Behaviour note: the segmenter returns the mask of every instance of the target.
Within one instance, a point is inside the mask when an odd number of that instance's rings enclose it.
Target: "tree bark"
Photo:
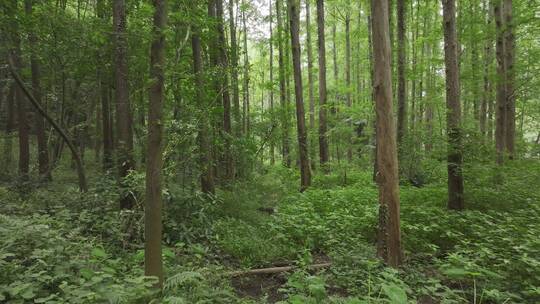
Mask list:
[[[147,151],[146,184],[145,217],[145,275],[157,277],[158,279],[157,287],[161,288],[163,284],[162,249],[161,241],[162,237],[162,178],[161,173],[163,162],[162,152],[163,148],[163,121],[164,80],[165,52],[165,31],[167,19],[167,14],[166,9],[167,5],[165,0],[152,0],[155,10],[153,18],[152,41],[150,59],[150,76],[152,80],[152,84],[149,88],[148,138]]]
[[[229,9],[229,27],[230,39],[231,77],[232,96],[233,102],[233,114],[236,125],[234,129],[235,136],[239,137],[241,134],[241,125],[242,127],[240,112],[239,85],[239,80],[238,65],[239,59],[238,53],[237,30],[236,20],[234,12],[234,6],[237,0],[229,0],[228,11]]]
[[[270,111],[271,123],[273,127],[275,124],[274,101],[274,75],[273,73],[274,67],[273,63],[274,59],[274,50],[273,27],[273,17],[272,0],[269,0],[269,13],[270,21],[269,28],[270,32],[269,45],[270,50],[269,57],[269,66],[270,72],[269,70],[270,90]],[[270,138],[270,164],[273,165],[275,164],[275,144],[273,138]]]
[[[114,49],[115,57],[115,93],[117,140],[118,138],[117,154],[118,170],[121,186],[124,182],[124,179],[135,166],[133,155],[133,136],[131,112],[131,107],[129,97],[128,66],[128,54],[125,0],[114,0],[113,8],[114,41],[115,45]],[[130,191],[123,191],[120,198],[120,209],[132,209],[135,203],[135,199]]]
[[[503,16],[505,25],[504,40],[505,66],[505,110],[506,114],[505,127],[505,150],[511,160],[515,157],[515,128],[516,130],[515,121],[515,103],[514,80],[515,43],[513,17],[513,0],[504,0]]]
[[[304,105],[303,96],[303,88],[301,66],[301,55],[299,35],[299,0],[288,0],[288,5],[290,21],[290,28],[292,52],[294,73],[296,110],[297,126],[297,133],[299,149],[301,181],[300,190],[303,191],[309,187],[311,183],[311,176],[309,159],[307,137],[307,133],[305,123]]]
[[[283,165],[290,168],[291,162],[290,155],[289,130],[288,101],[286,73],[286,65],[289,60],[285,60],[284,41],[283,16],[281,12],[282,6],[281,0],[276,0],[276,11],[278,26],[278,48],[279,74],[280,96],[280,102],[282,109],[281,117],[282,127],[282,149]]]
[[[491,37],[486,37],[484,49],[484,62],[483,91],[482,100],[480,108],[480,115],[479,119],[480,127],[480,131],[483,136],[487,136],[488,128],[488,118],[489,104],[492,103],[491,98],[492,94],[491,93],[490,70],[492,59],[492,43]],[[493,14],[492,13],[491,4],[487,4],[484,0],[484,6],[488,6],[490,7],[485,9],[486,19],[486,27],[491,30],[492,18]]]
[[[243,73],[244,71],[243,80],[243,94],[244,116],[243,114],[244,122],[244,132],[249,138],[250,128],[250,118],[249,114],[250,110],[250,91],[249,87],[250,83],[250,66],[248,50],[247,37],[247,24],[246,19],[245,10],[242,10],[243,34],[243,52],[244,66]]]
[[[398,165],[396,139],[396,132],[392,108],[392,85],[390,59],[391,58],[388,15],[388,1],[372,0],[372,19],[374,66],[374,95],[376,103],[377,129],[377,148],[379,201],[380,205],[379,216],[378,253],[389,266],[398,267],[402,262],[401,236],[400,229],[400,210],[398,176]]]
[[[311,11],[310,0],[305,0],[306,20],[306,37],[307,59],[308,81],[308,88],[309,110],[309,129],[314,131],[315,127],[315,112],[314,89],[313,62],[312,40],[311,35]],[[315,171],[316,163],[315,157],[316,155],[316,148],[311,137],[310,142],[310,154],[311,168]]]
[[[446,83],[447,128],[448,144],[447,150],[448,188],[448,208],[455,210],[462,210],[464,206],[463,187],[464,189],[462,170],[463,155],[461,139],[461,114],[459,73],[458,58],[458,46],[456,28],[456,13],[455,0],[443,0],[443,9],[444,39]]]
[[[325,27],[325,21],[324,0],[317,0],[317,15],[318,37],[318,53],[319,75],[319,151],[319,155],[321,167],[324,167],[329,160],[329,152],[327,132],[327,95],[326,72],[326,62]]]
[[[350,13],[351,12],[347,11],[345,17],[345,34],[346,42],[345,71],[346,77],[345,75],[346,81],[346,106],[350,109],[352,106],[352,98],[351,89],[352,91],[351,82],[351,45],[350,28],[351,18]],[[349,136],[349,139],[347,141],[347,152],[348,162],[352,161],[352,147],[353,143],[352,136]],[[349,126],[352,130],[352,121],[350,121]],[[350,6],[350,2],[347,1],[348,6]]]

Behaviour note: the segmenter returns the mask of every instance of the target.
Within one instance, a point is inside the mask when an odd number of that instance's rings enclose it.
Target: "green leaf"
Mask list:
[[[383,284],[382,287],[384,294],[390,299],[390,303],[395,304],[407,304],[407,296],[405,290],[399,286],[395,284],[391,283],[392,284]]]
[[[105,251],[101,248],[93,248],[91,252],[91,255],[94,257],[99,258],[103,258],[103,259],[107,258],[107,255]]]

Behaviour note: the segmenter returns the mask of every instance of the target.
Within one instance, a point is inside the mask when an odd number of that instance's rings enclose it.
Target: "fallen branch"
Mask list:
[[[247,275],[273,274],[291,271],[300,268],[297,266],[284,266],[282,267],[276,267],[256,269],[249,270],[243,271],[237,271],[229,273],[229,276],[234,277],[242,276]],[[314,264],[306,267],[311,270],[316,270],[329,267],[331,266],[331,263],[322,263],[320,264]]]

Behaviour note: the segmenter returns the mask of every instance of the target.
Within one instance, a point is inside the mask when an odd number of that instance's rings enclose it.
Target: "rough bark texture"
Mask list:
[[[48,151],[44,120],[41,115],[35,115],[34,122],[37,140],[38,170],[41,178],[45,180],[52,180],[51,171],[49,168],[49,155]],[[30,60],[32,79],[32,93],[38,103],[42,104],[40,78],[40,66],[38,58],[36,54],[38,43],[37,37],[33,29],[31,29],[28,35],[29,44],[31,53]],[[33,9],[33,0],[25,0],[25,10],[27,15],[31,18]]]
[[[303,97],[303,88],[301,66],[301,55],[299,35],[299,0],[288,0],[288,5],[290,21],[291,44],[292,48],[294,74],[295,92],[297,127],[297,135],[298,139],[300,163],[301,183],[300,187],[301,191],[307,190],[311,183],[311,176],[309,159],[307,137],[307,133],[305,123],[305,117]]]
[[[462,210],[464,207],[462,165],[463,157],[461,138],[461,116],[460,93],[457,38],[456,27],[456,13],[455,0],[443,0],[443,18],[445,61],[446,83],[447,128],[448,144],[447,150],[448,188],[448,209]]]
[[[145,217],[145,275],[157,277],[158,281],[157,287],[161,287],[163,283],[162,248],[161,240],[162,236],[162,178],[161,173],[163,161],[162,155],[163,145],[163,121],[164,79],[165,49],[165,36],[164,32],[167,20],[166,4],[166,0],[153,0],[155,11],[153,19],[153,39],[151,47],[150,64],[150,76],[152,80],[152,84],[149,88],[148,138],[147,151],[146,184]]]
[[[211,169],[211,165],[212,161],[209,137],[209,122],[206,118],[208,107],[207,99],[206,99],[204,87],[203,64],[200,38],[197,29],[194,29],[192,36],[193,68],[195,79],[195,89],[196,99],[201,104],[202,114],[199,118],[198,135],[200,169],[201,171],[200,175],[201,189],[203,192],[213,194],[215,191],[214,180]]]
[[[495,137],[495,141],[497,156],[496,160],[499,165],[502,165],[504,161],[504,154],[506,134],[505,135],[506,123],[506,84],[505,69],[504,42],[504,34],[502,12],[502,0],[495,0],[494,7],[494,17],[496,25],[497,36],[496,41],[497,78],[496,101],[496,118]]]
[[[317,0],[317,15],[318,37],[318,53],[319,75],[319,150],[319,154],[321,167],[325,165],[329,160],[329,152],[327,132],[327,95],[326,72],[326,57],[325,34],[325,21],[324,0]]]
[[[387,1],[372,0],[372,19],[374,67],[374,95],[376,104],[377,128],[377,151],[379,199],[380,206],[379,213],[378,253],[389,266],[398,267],[402,262],[401,238],[400,229],[400,217],[397,150],[396,141],[396,132],[392,108],[392,85],[390,59],[391,58]]]
[[[114,75],[115,79],[116,133],[117,133],[117,152],[118,172],[121,184],[123,180],[135,166],[133,155],[133,137],[131,111],[129,96],[127,39],[126,14],[125,0],[114,0],[113,8],[114,41],[115,71]],[[120,196],[120,207],[123,209],[129,209],[133,207],[135,200],[128,190]]]
[[[505,123],[505,150],[511,160],[514,158],[515,142],[515,110],[514,75],[514,65],[515,55],[514,51],[515,47],[515,40],[513,26],[513,0],[504,0],[503,16],[505,25],[504,42],[505,64],[505,88],[506,92],[505,105],[506,118]]]

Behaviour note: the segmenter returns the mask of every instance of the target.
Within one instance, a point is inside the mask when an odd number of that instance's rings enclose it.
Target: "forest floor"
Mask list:
[[[312,188],[304,193],[297,193],[297,175],[291,170],[279,167],[264,168],[264,173],[257,174],[210,197],[191,189],[179,187],[172,177],[165,195],[164,234],[164,260],[167,278],[163,292],[158,295],[151,290],[152,281],[143,277],[143,234],[142,199],[136,210],[118,212],[117,200],[119,191],[113,179],[97,173],[92,174],[91,189],[88,194],[78,194],[68,165],[57,169],[54,182],[44,185],[33,184],[20,186],[5,183],[0,185],[0,302],[13,303],[150,303],[202,303],[520,303],[538,303],[540,298],[540,166],[537,160],[513,161],[502,169],[481,163],[465,169],[467,211],[451,212],[446,209],[445,165],[435,161],[424,166],[424,185],[419,188],[404,182],[401,188],[401,218],[405,263],[399,270],[386,267],[376,258],[377,192],[369,169],[315,176]],[[246,270],[294,265],[294,270],[269,274],[237,273]],[[130,179],[130,190],[143,194],[145,176],[135,172]],[[493,183],[495,171],[505,177],[502,184]],[[311,265],[331,262],[314,270]]]

